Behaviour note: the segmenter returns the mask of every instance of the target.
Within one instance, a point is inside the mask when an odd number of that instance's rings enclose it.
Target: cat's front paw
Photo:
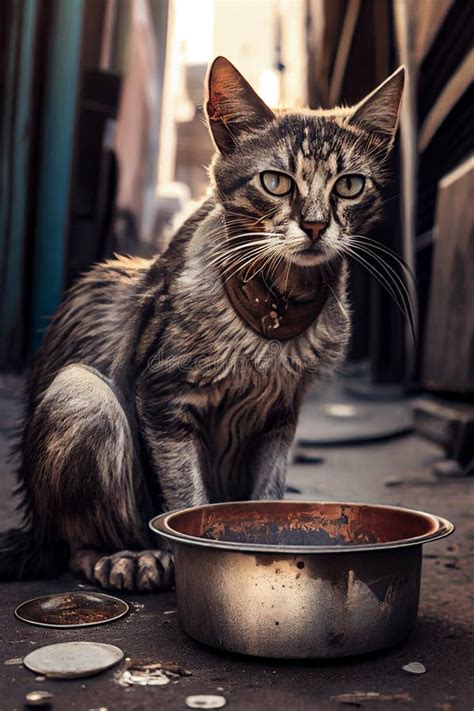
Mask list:
[[[82,572],[90,582],[97,584],[106,589],[137,591],[156,591],[170,588],[174,581],[174,568],[172,555],[166,551],[158,550],[128,551],[124,550],[104,557],[92,551],[82,551],[77,555],[72,567],[76,572]]]

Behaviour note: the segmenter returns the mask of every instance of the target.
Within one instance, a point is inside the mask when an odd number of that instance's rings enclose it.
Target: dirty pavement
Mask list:
[[[0,711],[23,710],[27,693],[31,709],[50,702],[54,710],[100,711],[176,711],[180,709],[225,707],[236,711],[258,711],[270,706],[272,710],[317,711],[356,708],[377,710],[386,708],[437,711],[468,711],[474,698],[472,659],[474,655],[472,561],[474,544],[473,477],[438,479],[432,472],[433,464],[443,458],[439,447],[408,432],[410,415],[407,404],[400,401],[391,404],[397,427],[406,434],[373,442],[331,445],[332,431],[324,444],[295,449],[295,462],[290,465],[288,498],[358,501],[393,504],[423,510],[446,517],[457,525],[453,536],[424,547],[420,612],[415,630],[406,643],[382,653],[333,661],[287,661],[251,658],[218,652],[194,642],[181,631],[176,615],[174,591],[161,594],[119,594],[130,606],[130,612],[120,619],[100,626],[65,630],[31,626],[15,619],[13,611],[20,602],[49,593],[94,590],[91,586],[66,574],[58,580],[2,584],[0,612]],[[28,653],[45,645],[78,641],[112,644],[124,652],[125,659],[115,667],[89,678],[51,680],[27,670],[21,662]],[[16,524],[12,492],[14,484],[12,465],[7,462],[7,444],[18,410],[19,379],[3,376],[0,382],[0,514],[3,529]],[[358,410],[363,428],[371,418],[389,429],[391,424],[382,422],[391,408],[366,401],[347,404],[347,397],[332,414],[343,418]],[[328,425],[330,409],[323,413],[320,402],[311,400],[305,407],[298,437],[308,445],[310,434]],[[349,426],[357,431],[357,416]]]

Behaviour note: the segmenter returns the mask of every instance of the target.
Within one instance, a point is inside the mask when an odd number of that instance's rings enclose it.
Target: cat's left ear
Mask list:
[[[369,131],[377,133],[393,141],[398,125],[401,102],[405,80],[405,67],[401,66],[388,78],[356,106],[348,120],[349,125],[358,125]]]
[[[225,57],[217,57],[211,65],[208,75],[207,84],[206,111],[210,129],[216,145],[221,153],[228,154],[234,150],[242,133],[257,129],[274,120],[275,116],[269,107],[264,103],[237,69]]]

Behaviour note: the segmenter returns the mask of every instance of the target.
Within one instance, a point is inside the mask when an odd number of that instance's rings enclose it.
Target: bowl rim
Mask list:
[[[180,543],[204,548],[219,549],[238,552],[261,553],[280,553],[297,555],[308,554],[326,554],[357,553],[367,551],[377,551],[389,549],[396,549],[420,545],[443,538],[452,534],[455,529],[454,524],[448,520],[436,515],[417,510],[399,506],[379,504],[369,504],[365,502],[351,502],[285,499],[283,500],[266,500],[232,501],[202,505],[169,511],[153,517],[149,522],[150,529],[155,533],[175,543]],[[237,505],[264,504],[266,503],[285,504],[359,506],[388,510],[394,510],[420,516],[431,523],[432,530],[425,534],[409,538],[379,543],[344,544],[338,545],[285,545],[257,543],[245,543],[207,539],[178,532],[171,527],[170,522],[172,518],[178,515],[210,508],[215,509],[230,505]]]
[[[24,623],[36,626],[60,629],[71,629],[83,627],[88,627],[100,625],[115,621],[125,616],[130,610],[130,605],[125,600],[98,590],[80,590],[78,591],[69,591],[53,593],[37,596],[23,601],[16,606],[14,610],[14,615]],[[77,595],[81,596],[85,595],[98,596],[121,603],[121,611],[108,619],[91,622],[75,623],[69,624],[49,623],[31,620],[22,615],[22,609],[30,603],[54,597],[64,596],[62,595]]]

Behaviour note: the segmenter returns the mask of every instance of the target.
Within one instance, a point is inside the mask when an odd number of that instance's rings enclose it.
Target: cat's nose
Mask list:
[[[301,224],[301,228],[308,236],[310,240],[314,243],[320,238],[327,227],[329,223],[321,222],[307,222],[303,221]]]

